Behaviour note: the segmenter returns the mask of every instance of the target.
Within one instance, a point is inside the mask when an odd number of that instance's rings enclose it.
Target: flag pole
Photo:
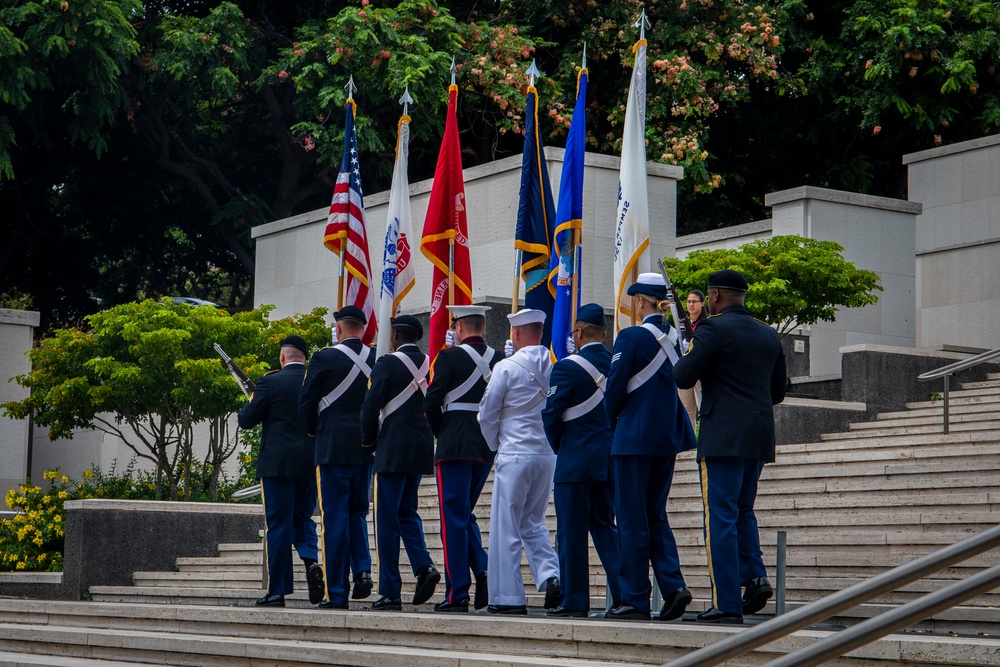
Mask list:
[[[571,292],[571,310],[570,327],[575,326],[577,315],[579,287],[580,256],[582,252],[582,229],[574,229],[572,233],[573,254],[572,259]],[[587,44],[584,40],[581,66],[581,70],[587,69]]]
[[[345,237],[341,243],[339,258],[337,301],[337,309],[339,310],[343,308],[345,300],[345,267],[347,239]],[[353,75],[350,75],[348,83],[344,86],[347,91],[347,99],[345,104],[353,104],[353,93],[357,88],[353,80]]]
[[[630,305],[630,322],[633,326],[636,324],[637,320],[636,316],[635,297],[632,297],[632,302]],[[631,270],[631,283],[634,284],[638,281],[638,266],[634,264]]]
[[[454,305],[455,262],[454,260],[455,254],[455,232],[457,232],[458,222],[458,218],[456,217],[452,234],[449,239],[449,257],[448,268],[449,272],[448,281],[448,306]],[[457,66],[455,56],[453,55],[450,71],[451,75],[451,85],[456,85]]]

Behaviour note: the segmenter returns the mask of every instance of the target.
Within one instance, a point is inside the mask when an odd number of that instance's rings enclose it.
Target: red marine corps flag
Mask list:
[[[472,282],[461,153],[456,114],[458,88],[455,82],[455,65],[453,61],[446,125],[430,196],[420,246],[421,251],[434,265],[432,281],[430,326],[428,348],[432,363],[437,353],[444,345],[445,333],[451,324],[447,305],[470,305],[472,293]]]
[[[336,182],[324,237],[324,246],[340,256],[337,306],[338,310],[346,304],[355,305],[363,310],[368,320],[362,339],[365,345],[371,345],[376,338],[378,326],[374,313],[374,302],[371,285],[371,273],[365,225],[363,196],[360,175],[355,124],[356,105],[351,95],[355,88],[352,76],[348,86],[348,98],[346,103],[345,144],[344,154]],[[346,277],[346,302],[344,298],[344,281]]]

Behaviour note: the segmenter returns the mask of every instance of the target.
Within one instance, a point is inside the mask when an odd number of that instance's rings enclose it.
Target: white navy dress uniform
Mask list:
[[[478,419],[483,435],[490,449],[496,451],[488,561],[489,601],[491,607],[515,607],[527,604],[520,567],[522,546],[539,592],[558,585],[558,558],[553,548],[545,520],[553,482],[556,459],[544,432],[541,412],[544,407],[552,365],[549,350],[541,345],[525,346],[497,364],[480,404]],[[544,321],[545,314],[539,310],[524,309],[508,317],[513,327]]]

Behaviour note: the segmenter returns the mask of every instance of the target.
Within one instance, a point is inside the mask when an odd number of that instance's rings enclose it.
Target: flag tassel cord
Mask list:
[[[580,261],[580,257],[582,249],[581,240],[581,230],[573,228],[572,235],[573,248],[572,267],[570,302],[571,315],[569,323],[571,327],[575,326],[578,305]]]
[[[455,271],[455,239],[453,234],[449,239],[449,253],[448,268],[449,272],[448,281],[448,306],[451,306],[455,304],[454,295]]]
[[[510,311],[512,314],[518,311],[518,307],[520,283],[520,269],[522,262],[522,249],[516,247],[515,252],[515,261],[512,288],[511,309]],[[511,339],[513,336],[513,329],[511,326]]]

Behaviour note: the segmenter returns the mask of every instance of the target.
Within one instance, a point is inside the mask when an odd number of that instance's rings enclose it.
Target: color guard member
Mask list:
[[[352,489],[352,481],[357,484],[359,466],[367,464],[361,441],[360,412],[376,354],[360,340],[367,320],[362,309],[349,304],[335,313],[337,339],[341,343],[316,352],[305,377],[299,401],[299,414],[308,432],[315,435],[315,459],[322,527],[321,542],[327,597],[319,606],[326,609],[347,609],[351,542],[350,519],[353,495],[358,496],[357,488]]]
[[[483,337],[486,323],[485,314],[490,307],[471,306],[448,306],[452,319],[452,329],[448,333],[448,348],[440,351],[435,360],[432,379],[424,404],[425,414],[437,441],[435,462],[446,582],[445,599],[435,605],[435,611],[465,613],[469,607],[470,571],[475,577],[474,609],[482,609],[488,605],[487,558],[474,510],[492,467],[494,453],[488,448],[476,419],[481,399],[494,367],[503,356],[485,344]]]
[[[244,429],[263,424],[256,472],[261,485],[265,518],[265,552],[267,564],[267,593],[255,602],[255,606],[285,607],[284,596],[294,591],[291,546],[306,566],[310,600],[314,605],[323,599],[323,572],[317,561],[317,531],[312,516],[316,506],[316,481],[313,463],[314,441],[307,433],[298,415],[298,403],[309,348],[303,338],[293,335],[280,340],[279,362],[282,368],[259,378],[250,401],[238,413],[238,425]]]
[[[373,610],[402,610],[401,579],[399,568],[400,538],[405,548],[410,565],[417,579],[413,603],[418,606],[430,599],[441,576],[433,564],[425,544],[422,522],[418,513],[418,490],[422,474],[433,473],[433,436],[423,412],[423,402],[429,371],[429,359],[416,345],[424,333],[422,326],[415,316],[404,315],[391,319],[393,353],[381,356],[375,363],[371,376],[371,384],[361,409],[362,440],[366,447],[375,449],[376,499],[375,505],[376,543],[379,560],[379,599],[372,606]]]
[[[557,608],[548,610],[547,615],[558,617],[587,617],[590,607],[588,530],[607,575],[607,583],[614,608],[620,603],[619,571],[621,550],[614,512],[614,488],[610,472],[612,435],[603,401],[607,375],[610,371],[611,356],[603,345],[606,335],[604,310],[599,304],[586,304],[579,308],[572,337],[577,352],[559,361],[553,367],[547,401],[542,416],[546,435],[557,456],[554,480],[554,492],[560,577],[563,599]]]
[[[513,355],[498,364],[480,402],[478,420],[489,449],[496,451],[489,543],[489,578],[490,584],[488,612],[496,614],[526,614],[526,599],[520,566],[522,545],[538,590],[545,592],[544,604],[547,609],[557,607],[561,599],[558,575],[558,559],[553,549],[545,522],[549,498],[552,490],[555,459],[542,427],[541,411],[545,404],[552,365],[549,350],[540,344],[545,313],[535,309],[524,309],[508,316],[512,329]]]
[[[615,341],[605,401],[613,436],[612,455],[615,490],[615,508],[622,548],[620,573],[621,604],[607,613],[607,619],[649,619],[651,587],[648,574],[650,563],[665,599],[658,620],[672,620],[682,616],[692,597],[683,579],[675,540],[666,516],[666,504],[673,474],[676,454],[696,447],[693,429],[678,396],[671,365],[677,360],[677,333],[658,311],[657,304],[667,298],[664,279],[657,273],[642,273],[626,292],[633,297],[634,312],[642,319],[642,324],[621,329]]]
[[[709,572],[712,585],[712,607],[696,617],[699,622],[742,624],[743,616],[761,611],[772,594],[761,555],[759,534],[754,509],[758,480],[764,464],[775,460],[775,439],[773,407],[784,399],[786,388],[786,367],[783,349],[775,330],[750,316],[743,303],[748,286],[745,277],[735,270],[724,270],[709,275],[708,297],[713,315],[699,324],[688,352],[674,367],[674,376],[679,387],[692,387],[700,379],[702,386],[701,422],[698,448]]]

